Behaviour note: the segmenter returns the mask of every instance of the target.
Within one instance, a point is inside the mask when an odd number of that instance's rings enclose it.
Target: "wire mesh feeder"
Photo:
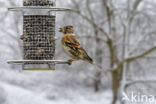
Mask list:
[[[9,60],[8,62],[9,64],[13,64],[22,65],[24,70],[54,70],[55,68],[55,64],[67,64],[68,62],[69,61],[61,60],[55,60],[55,56],[54,58],[55,52],[55,19],[56,17],[54,11],[60,11],[71,10],[67,8],[59,8],[49,7],[55,5],[55,1],[53,0],[24,0],[23,5],[25,6],[23,7],[17,7],[9,8],[9,10],[16,11],[22,11],[23,15],[23,36],[22,34],[20,38],[23,42],[23,60]]]
[[[23,5],[26,6],[54,6],[55,4],[55,0],[24,0]]]

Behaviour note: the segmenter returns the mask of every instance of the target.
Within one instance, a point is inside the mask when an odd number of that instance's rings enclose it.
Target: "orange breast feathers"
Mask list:
[[[76,38],[76,37],[71,35],[67,35],[65,34],[62,38],[62,44],[65,45],[65,41],[66,42],[70,43],[73,47],[77,48],[81,48],[80,44]]]

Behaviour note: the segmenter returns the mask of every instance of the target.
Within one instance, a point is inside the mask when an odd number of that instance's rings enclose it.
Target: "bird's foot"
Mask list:
[[[68,61],[68,65],[71,65],[73,61],[76,61],[73,59],[69,59]]]

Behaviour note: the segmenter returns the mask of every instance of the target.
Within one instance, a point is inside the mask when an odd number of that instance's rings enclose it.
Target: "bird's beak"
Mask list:
[[[63,32],[63,29],[61,28],[59,28],[59,32]]]

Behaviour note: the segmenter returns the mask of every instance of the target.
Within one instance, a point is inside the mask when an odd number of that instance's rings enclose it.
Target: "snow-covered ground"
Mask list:
[[[4,83],[0,83],[4,90],[7,96],[6,99],[7,104],[46,104],[44,103],[49,104],[53,104],[52,102],[47,99],[45,99],[43,95],[36,93],[34,93],[30,91],[19,87]]]
[[[102,91],[95,93],[93,89],[89,88],[84,88],[79,85],[77,85],[77,87],[74,86],[68,82],[68,78],[67,76],[67,80],[65,80],[66,78],[61,77],[61,73],[60,71],[52,72],[26,72],[18,73],[20,72],[9,70],[11,71],[4,71],[4,70],[0,72],[1,76],[0,77],[1,81],[0,82],[0,88],[4,89],[3,90],[3,93],[0,94],[1,96],[5,97],[6,102],[2,104],[110,104],[111,102],[111,91],[108,90]],[[57,79],[54,80],[54,76],[55,77],[58,76]],[[67,84],[65,84],[65,82],[67,82],[69,83]],[[59,73],[60,77],[58,75]],[[40,76],[40,78],[37,77]]]

